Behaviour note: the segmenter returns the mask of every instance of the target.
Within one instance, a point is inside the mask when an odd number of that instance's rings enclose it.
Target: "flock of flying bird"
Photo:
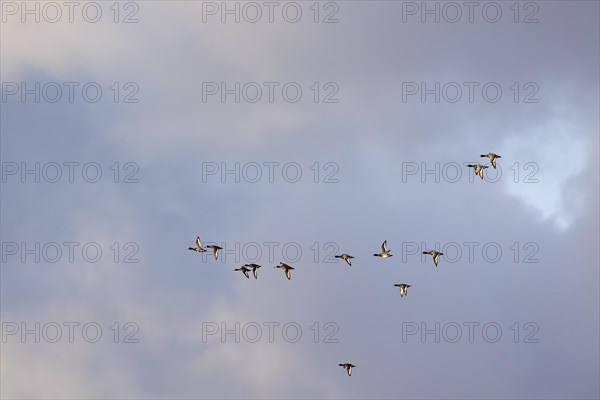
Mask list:
[[[209,245],[204,248],[198,235],[195,242],[195,247],[188,247],[188,250],[194,251],[200,253],[207,252],[208,249],[212,250],[215,260],[217,260],[219,251],[222,247],[215,245]],[[254,263],[245,264],[239,268],[235,268],[234,271],[242,272],[246,278],[250,279],[249,272],[252,272],[255,279],[258,279],[257,270],[263,266]],[[387,239],[382,243],[380,253],[373,254],[373,256],[384,258],[388,258],[393,256],[387,246]],[[444,253],[434,250],[422,251],[422,254],[431,255],[434,263],[437,268],[440,256],[445,254]],[[483,179],[483,170],[489,167],[489,165],[473,164],[468,164],[467,166],[474,169],[476,175]],[[291,275],[290,271],[295,269],[286,263],[282,262],[274,268],[283,269],[287,280],[291,280]],[[502,156],[489,152],[491,153],[479,156],[488,158],[493,168],[496,169],[496,160]],[[412,286],[405,283],[394,284],[394,286],[399,288],[400,296],[403,297],[407,295],[407,290]],[[354,257],[345,253],[333,256],[345,261],[350,266],[352,266],[351,261]],[[350,377],[352,373],[352,369],[357,367],[350,363],[343,363],[338,365],[344,368]]]
[[[489,153],[480,155],[480,157],[485,157],[489,159],[490,160],[490,164],[487,165],[477,164],[468,164],[466,165],[470,168],[474,168],[475,175],[479,176],[483,181],[484,178],[483,173],[484,169],[488,168],[489,166],[491,164],[494,169],[496,169],[496,159],[500,158],[502,157],[498,155],[491,152]]]

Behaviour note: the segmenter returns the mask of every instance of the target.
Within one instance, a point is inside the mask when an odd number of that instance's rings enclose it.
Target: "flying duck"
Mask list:
[[[201,241],[199,236],[197,236],[195,244],[195,247],[188,247],[189,250],[199,252],[206,252],[207,250],[202,247]]]
[[[474,168],[475,174],[476,175],[477,175],[482,179],[484,179],[483,172],[484,169],[488,168],[488,166],[486,166],[479,164],[467,164],[468,167],[473,168]]]
[[[490,161],[490,162],[494,169],[496,169],[496,160],[497,158],[501,158],[501,156],[491,152],[488,152],[490,153],[480,155],[480,157],[487,157]]]
[[[396,284],[393,286],[398,287],[399,287],[400,291],[400,296],[403,297],[406,295],[407,295],[407,289],[412,286],[407,284],[402,283],[400,284]]]
[[[345,253],[344,253],[340,255],[336,255],[333,257],[337,258],[341,258],[342,259],[350,266],[352,265],[350,260],[355,257],[349,255]]]
[[[243,266],[242,267],[234,269],[234,271],[239,271],[243,273],[246,277],[246,278],[250,279],[249,278],[248,272],[251,270]]]
[[[434,250],[429,250],[431,251],[423,251],[422,254],[428,254],[432,256],[433,260],[434,263],[436,267],[438,266],[438,262],[439,258],[440,255],[444,255],[445,254]]]
[[[373,255],[378,257],[387,258],[392,256],[387,248],[387,240],[385,240],[381,246],[381,253],[377,254],[373,254]]]
[[[217,245],[210,245],[206,246],[206,247],[213,250],[213,252],[215,260],[217,260],[218,256],[218,254],[219,250],[223,250],[221,249],[223,248]]]
[[[256,280],[257,278],[257,269],[260,268],[261,268],[261,266],[257,264],[252,263],[250,264],[245,264],[244,267],[250,267],[253,273],[253,277],[254,276]]]
[[[342,363],[344,364],[339,364],[339,366],[344,367],[342,368],[346,369],[348,376],[351,376],[352,372],[352,368],[355,368],[356,366],[352,364],[348,363]]]
[[[285,269],[285,274],[288,280],[291,280],[291,277],[290,270],[293,270],[294,268],[282,262],[277,266],[275,268]]]

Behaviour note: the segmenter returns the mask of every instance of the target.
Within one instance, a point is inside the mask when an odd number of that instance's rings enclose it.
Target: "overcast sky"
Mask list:
[[[178,1],[99,2],[70,10],[65,3],[27,2],[28,15],[20,2],[2,1],[1,54],[2,267],[1,272],[1,397],[12,398],[599,398],[599,303],[599,2],[583,1],[437,3],[378,1],[227,3],[228,10],[239,10],[239,24],[220,2]],[[218,259],[186,250],[197,237],[225,248]],[[482,181],[464,163],[490,163],[479,154],[499,153],[498,168],[487,167]],[[257,281],[232,270],[250,261],[261,264]],[[273,267],[283,260],[294,267],[291,281]],[[373,257],[385,239],[394,257],[386,259]],[[443,249],[438,268],[421,250]],[[344,252],[354,256],[351,267],[330,256]],[[350,378],[337,364],[346,362],[357,365]],[[411,284],[407,297],[400,297],[396,283]],[[239,322],[241,331],[221,337],[222,322],[231,332]],[[71,263],[66,243],[76,242]],[[269,340],[269,323],[275,323],[273,341]],[[69,341],[69,323],[74,323],[73,340]],[[95,327],[103,334],[94,344]],[[263,335],[253,342],[257,325]],[[298,326],[303,334],[292,344]],[[63,335],[54,341],[57,324]],[[98,86],[103,94],[92,103]]]

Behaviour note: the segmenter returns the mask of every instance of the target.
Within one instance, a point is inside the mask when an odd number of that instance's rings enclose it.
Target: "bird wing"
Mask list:
[[[381,247],[382,253],[384,253],[388,250],[386,250],[387,244],[387,240],[385,240],[382,245]]]

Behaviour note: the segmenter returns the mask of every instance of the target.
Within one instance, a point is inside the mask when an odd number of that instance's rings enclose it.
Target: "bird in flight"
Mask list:
[[[501,158],[501,156],[491,152],[488,152],[490,153],[480,155],[480,157],[487,157],[490,161],[490,162],[494,169],[496,169],[496,160],[497,158]]]
[[[482,179],[484,179],[483,172],[484,169],[488,168],[488,166],[486,166],[479,164],[467,164],[468,167],[473,168],[474,168],[475,175],[477,175]]]
[[[344,368],[347,372],[348,376],[351,376],[352,372],[352,369],[356,367],[355,365],[348,363],[342,363],[344,364],[339,364],[339,366]]]
[[[214,256],[215,260],[217,260],[218,256],[218,254],[219,250],[223,250],[221,249],[223,248],[217,245],[208,245],[207,248],[212,249]]]
[[[261,268],[261,266],[257,264],[252,263],[250,264],[245,264],[244,267],[250,267],[251,271],[252,270],[253,275],[257,280],[257,269],[260,268]]]
[[[291,280],[291,277],[290,270],[293,270],[294,268],[282,262],[277,266],[274,268],[278,268],[283,269],[288,280]]]
[[[207,250],[202,247],[201,241],[199,236],[197,236],[195,244],[195,247],[188,247],[189,250],[199,252],[206,252]]]
[[[396,284],[393,286],[398,287],[399,287],[400,291],[400,296],[403,297],[406,295],[407,295],[407,289],[412,286],[407,284],[402,283],[400,284]]]
[[[431,251],[423,251],[422,254],[428,254],[432,256],[433,260],[434,263],[436,267],[438,266],[438,262],[439,258],[440,255],[444,255],[445,254],[434,250],[429,250]]]
[[[385,240],[381,246],[381,253],[377,254],[372,254],[375,256],[385,258],[391,257],[392,255],[388,249],[387,248],[387,240]]]
[[[337,258],[341,258],[342,259],[350,266],[352,265],[350,260],[355,257],[349,255],[345,253],[344,253],[340,255],[336,255],[333,257]]]
[[[248,272],[251,270],[243,266],[242,267],[234,269],[234,271],[239,271],[243,273],[246,277],[246,278],[250,279],[249,278]]]

